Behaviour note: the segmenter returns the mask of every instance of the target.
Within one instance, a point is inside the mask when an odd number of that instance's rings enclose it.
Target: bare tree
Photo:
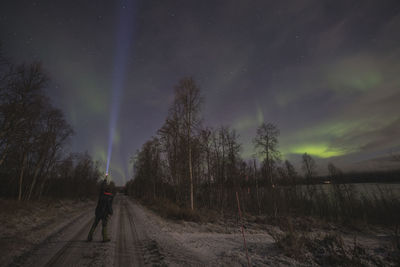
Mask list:
[[[194,199],[193,176],[192,151],[192,140],[194,131],[199,125],[201,121],[200,117],[200,113],[202,101],[202,98],[200,94],[200,89],[196,85],[193,78],[189,77],[181,80],[175,88],[175,97],[174,104],[181,113],[183,120],[183,126],[186,137],[187,148],[188,162],[189,173],[190,183],[190,204],[192,211],[194,208]]]
[[[212,145],[211,140],[212,129],[210,129],[206,128],[206,129],[201,130],[200,135],[203,152],[205,155],[206,165],[207,169],[206,176],[207,177],[206,181],[208,188],[208,204],[210,208],[212,206],[211,193],[212,192],[211,185],[212,181],[211,180],[212,175],[211,172],[211,153]]]
[[[258,127],[256,136],[253,140],[255,147],[259,152],[259,153],[264,158],[264,162],[265,174],[267,180],[271,186],[274,184],[273,179],[273,169],[275,165],[276,161],[280,159],[280,153],[278,150],[278,137],[280,133],[276,126],[271,123],[264,123]]]
[[[310,180],[316,176],[316,165],[315,161],[311,156],[306,153],[304,153],[302,157],[302,169],[304,173],[306,179],[310,182],[312,181]]]
[[[39,132],[35,145],[38,151],[38,157],[36,165],[33,172],[33,178],[30,186],[29,193],[26,197],[28,201],[31,197],[35,187],[38,179],[45,169],[46,163],[54,162],[54,160],[58,152],[59,152],[66,141],[73,133],[71,126],[66,122],[62,113],[60,110],[56,109],[49,105],[47,105],[43,111],[41,117],[41,121],[38,127],[40,127]],[[45,177],[43,177],[42,187],[45,181]]]
[[[169,167],[168,169],[169,173],[167,174],[173,185],[178,185],[180,180],[180,162],[179,160],[181,151],[182,143],[182,124],[178,116],[178,112],[175,105],[173,105],[170,110],[170,113],[163,126],[157,132],[159,136],[162,147],[162,151],[166,153],[166,157],[167,163]]]
[[[329,163],[328,165],[328,169],[329,175],[334,183],[336,183],[340,182],[341,177],[342,179],[343,172],[332,163]]]
[[[9,71],[2,66],[1,70],[0,93],[0,166],[2,172],[7,174],[8,180],[7,184],[11,188],[17,188],[16,196],[20,200],[28,200],[35,196],[40,197],[44,191],[48,175],[53,172],[57,161],[61,157],[60,153],[64,144],[73,131],[69,124],[65,121],[63,113],[58,109],[52,106],[50,101],[46,96],[43,91],[48,79],[39,63],[34,63],[30,65],[22,65],[16,68],[9,64]]]
[[[291,183],[294,185],[298,184],[297,183],[298,174],[296,170],[292,164],[291,164],[289,160],[285,160],[285,165],[287,174],[289,179],[291,179]]]

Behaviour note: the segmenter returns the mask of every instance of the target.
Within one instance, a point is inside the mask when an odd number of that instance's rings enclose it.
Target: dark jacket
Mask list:
[[[113,214],[112,203],[113,199],[113,195],[110,193],[104,192],[100,194],[99,198],[95,212],[96,217],[101,218],[105,218],[109,215],[111,215]]]

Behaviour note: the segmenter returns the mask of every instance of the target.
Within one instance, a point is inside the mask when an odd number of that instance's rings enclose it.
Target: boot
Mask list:
[[[87,239],[88,242],[92,241],[93,235],[95,228],[92,226],[89,232]]]
[[[103,242],[109,242],[110,240],[108,237],[107,232],[107,228],[105,225],[102,229]]]

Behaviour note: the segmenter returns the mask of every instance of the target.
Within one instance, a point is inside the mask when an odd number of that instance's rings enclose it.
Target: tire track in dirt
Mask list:
[[[117,237],[117,243],[115,251],[115,262],[114,266],[144,266],[141,247],[136,230],[134,221],[127,205],[126,199],[127,198],[123,196],[119,202],[119,209],[120,213],[119,220],[119,227]]]
[[[56,239],[71,228],[76,224],[87,217],[87,213],[90,209],[85,209],[85,211],[74,217],[65,223],[60,225],[55,231],[44,239],[41,243],[37,245],[31,250],[27,251],[21,255],[15,258],[8,266],[32,266],[33,262],[37,262],[34,265],[44,266],[43,258],[47,258],[42,252],[48,248],[54,241]],[[39,258],[40,260],[36,259]]]
[[[59,230],[56,235],[52,235],[30,252],[24,260],[10,266],[112,266],[112,257],[110,252],[114,242],[106,243],[101,242],[101,223],[98,225],[94,234],[93,242],[87,242],[87,235],[94,218],[94,207],[84,211],[78,218],[73,220]],[[111,220],[111,225],[115,225],[116,220]],[[117,239],[112,237],[113,240]]]
[[[55,266],[59,266],[64,265],[67,259],[70,255],[74,253],[71,250],[79,249],[77,247],[73,246],[79,238],[83,236],[87,233],[90,226],[92,222],[91,220],[88,220],[84,226],[73,236],[71,240],[66,243],[46,264],[45,267]]]
[[[143,229],[145,226],[142,221],[141,222],[135,212],[136,207],[132,204],[131,199],[127,199],[126,206],[128,211],[129,217],[130,222],[135,230],[135,234],[137,238],[140,242],[138,242],[139,249],[141,249],[142,253],[142,258],[145,265],[156,266],[167,266],[164,262],[164,257],[160,247],[156,241],[149,238]]]
[[[136,225],[131,212],[126,201],[124,203],[124,207],[127,213],[127,217],[129,222],[130,230],[131,234],[133,238],[133,245],[135,254],[134,257],[136,259],[137,265],[134,266],[144,266],[143,256],[143,252],[141,248],[141,243],[138,236],[137,231]]]
[[[125,233],[124,221],[125,217],[125,213],[123,209],[121,203],[119,206],[119,224],[117,238],[117,244],[115,254],[115,262],[114,266],[128,266],[130,263],[130,255],[128,251],[127,250],[127,243]]]

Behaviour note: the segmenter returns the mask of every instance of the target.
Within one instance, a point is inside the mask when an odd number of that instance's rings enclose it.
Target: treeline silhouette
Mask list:
[[[395,169],[391,170],[387,170],[365,171],[364,172],[358,171],[354,171],[343,173],[341,178],[341,182],[346,183],[400,183],[400,169]],[[324,180],[329,179],[329,175],[328,177],[320,177],[320,181]]]
[[[43,197],[86,197],[94,195],[100,175],[98,167],[88,154],[65,154],[65,150],[68,140],[73,134],[73,128],[67,123],[61,110],[53,106],[44,92],[49,80],[39,63],[25,64],[16,66],[3,56],[0,50],[0,193],[0,197],[10,197],[25,200],[39,199]]]
[[[400,220],[399,212],[400,202],[397,195],[379,188],[372,193],[357,191],[354,185],[344,183],[350,180],[341,170],[331,163],[328,166],[330,185],[320,185],[328,178],[317,176],[315,160],[306,153],[302,156],[302,175],[298,172],[289,160],[282,161],[278,147],[279,130],[273,123],[264,123],[259,126],[253,141],[255,152],[263,159],[260,163],[257,159],[245,161],[240,156],[241,147],[235,130],[225,125],[215,129],[202,125],[201,108],[203,101],[200,91],[191,77],[182,79],[175,88],[175,97],[164,123],[155,136],[146,142],[133,158],[134,177],[126,185],[127,193],[148,203],[159,206],[162,212],[169,212],[172,217],[178,218],[195,219],[196,210],[213,210],[222,215],[237,212],[236,191],[240,198],[242,212],[255,215],[284,216],[289,214],[318,216],[330,220],[363,220],[369,222],[398,224]]]
[[[385,170],[378,170],[360,171],[356,171],[342,172],[338,182],[343,183],[350,183],[354,184],[365,183],[377,183],[381,184],[388,183],[395,183],[400,184],[400,169],[389,169]],[[300,176],[297,181],[297,185],[318,184],[323,184],[331,181],[332,176],[329,172],[327,175],[318,175],[311,180],[306,180],[304,176]],[[291,181],[289,180],[281,179],[276,182],[280,185],[290,185]]]

